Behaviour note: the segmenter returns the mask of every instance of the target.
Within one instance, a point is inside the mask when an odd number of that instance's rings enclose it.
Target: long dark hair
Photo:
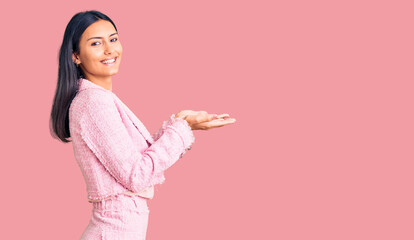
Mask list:
[[[52,136],[66,143],[71,141],[70,136],[71,138],[69,127],[69,108],[78,91],[78,82],[79,78],[83,77],[83,73],[80,67],[77,67],[72,58],[73,53],[79,53],[79,45],[80,39],[84,31],[93,23],[101,19],[111,22],[115,29],[117,30],[115,25],[109,17],[98,11],[92,10],[88,11],[80,12],[74,15],[67,25],[64,35],[62,44],[59,53],[59,64],[57,85],[50,117],[49,128]]]

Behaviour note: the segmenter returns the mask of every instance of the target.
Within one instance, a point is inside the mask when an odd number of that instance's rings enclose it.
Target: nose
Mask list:
[[[109,43],[110,44],[106,44],[105,53],[106,54],[111,54],[114,50],[113,46]]]

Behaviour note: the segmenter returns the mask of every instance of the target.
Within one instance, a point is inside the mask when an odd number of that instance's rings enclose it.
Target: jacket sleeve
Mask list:
[[[151,181],[156,175],[160,174],[176,162],[191,145],[195,140],[192,130],[186,121],[180,118],[176,119],[171,115],[170,119],[164,123],[162,133],[153,144],[141,153],[134,144],[124,125],[123,120],[120,115],[113,99],[104,92],[100,90],[93,90],[95,92],[89,96],[88,100],[84,107],[82,117],[80,123],[80,129],[82,138],[93,152],[109,173],[126,188],[134,192],[138,192],[152,185]]]
[[[156,132],[152,135],[153,140],[156,141],[163,135],[168,126],[169,126],[175,121],[182,121],[180,120],[176,120],[175,118],[175,114],[172,114],[169,119],[164,121],[161,128]],[[189,150],[191,150],[191,145],[184,150],[180,156],[180,158]],[[192,142],[194,142],[194,136],[192,136]],[[192,129],[189,126],[190,130]]]

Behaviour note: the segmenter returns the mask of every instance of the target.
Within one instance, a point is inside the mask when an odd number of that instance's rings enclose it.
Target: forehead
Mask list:
[[[107,37],[111,34],[115,33],[116,31],[114,27],[109,21],[103,20],[100,19],[92,24],[86,29],[82,35],[82,37],[85,40],[92,37]]]

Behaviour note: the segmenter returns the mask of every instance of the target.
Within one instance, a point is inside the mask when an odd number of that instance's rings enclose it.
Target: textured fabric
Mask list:
[[[145,197],[153,198],[153,185],[165,182],[164,171],[176,162],[191,146],[195,139],[192,130],[186,121],[180,118],[175,118],[173,114],[165,121],[160,129],[152,136],[142,123],[122,101],[112,92],[88,80],[81,78],[79,82],[79,89],[69,108],[69,125],[75,157],[85,179],[88,196],[88,201],[93,202],[99,201],[118,194],[129,192],[140,194]]]
[[[147,204],[147,200],[138,196],[130,197],[132,196],[117,195],[100,202],[93,203],[92,214],[91,219],[87,227],[81,236],[81,240],[144,240],[146,236],[149,214],[149,210]]]

